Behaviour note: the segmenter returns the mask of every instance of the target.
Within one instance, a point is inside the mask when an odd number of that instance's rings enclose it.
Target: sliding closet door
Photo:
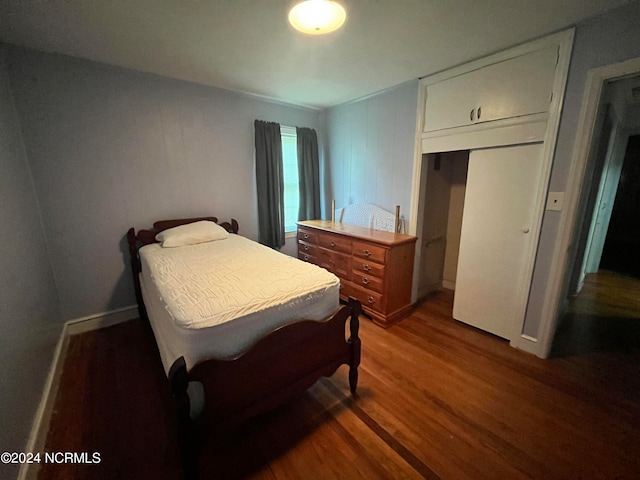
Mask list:
[[[470,153],[462,226],[453,314],[454,318],[504,338],[511,339],[515,325],[519,325],[523,318],[531,280],[531,259],[535,242],[531,234],[534,205],[541,177],[541,167],[542,143],[477,150]]]

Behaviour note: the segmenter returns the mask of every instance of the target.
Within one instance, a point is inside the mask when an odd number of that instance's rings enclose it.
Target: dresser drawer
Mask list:
[[[352,267],[354,271],[354,274],[359,274],[376,277],[383,280],[385,267],[382,265],[365,260],[355,257],[352,262]]]
[[[344,253],[351,254],[351,241],[345,238],[336,235],[324,234],[321,233],[319,236],[319,245],[330,250]]]
[[[381,247],[365,243],[359,242],[353,242],[353,254],[355,257],[362,258],[375,262],[383,264],[386,262],[386,249]]]
[[[313,256],[317,256],[317,251],[316,251],[318,247],[315,245],[307,243],[303,241],[299,241],[298,244],[298,253],[301,254],[305,254]]]
[[[382,313],[384,312],[383,295],[372,291],[361,288],[349,282],[343,282],[340,293],[345,297],[343,298],[353,297],[359,300],[363,307]]]
[[[384,293],[384,283],[382,280],[366,274],[359,273],[354,271],[350,280],[355,284],[366,289],[374,291],[380,293]]]
[[[318,264],[318,261],[316,257],[312,255],[298,251],[298,259],[309,263]]]
[[[298,229],[297,236],[298,241],[303,241],[307,243],[314,244],[318,244],[318,233],[312,230],[299,227]]]

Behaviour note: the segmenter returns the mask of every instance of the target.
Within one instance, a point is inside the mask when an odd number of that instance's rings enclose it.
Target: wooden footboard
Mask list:
[[[344,305],[331,317],[324,321],[303,320],[283,326],[263,337],[248,351],[233,359],[209,359],[198,363],[187,373],[183,358],[177,360],[170,372],[170,380],[174,394],[179,395],[182,388],[187,388],[184,380],[203,383],[206,407],[198,421],[208,424],[222,422],[235,424],[249,417],[263,412],[280,403],[283,399],[307,389],[323,376],[330,376],[343,364],[350,365],[350,389],[355,392],[357,385],[357,370],[360,360],[360,340],[358,336],[360,303],[352,298],[348,305]],[[350,338],[345,341],[345,323],[349,320]]]
[[[356,393],[361,350],[358,334],[361,305],[356,299],[350,299],[348,305],[344,305],[331,317],[324,321],[300,321],[283,326],[262,338],[249,350],[236,358],[228,360],[210,359],[198,363],[188,372],[183,358],[178,359],[171,368],[169,378],[175,400],[180,434],[181,453],[187,478],[197,478],[196,458],[198,449],[194,435],[194,427],[216,428],[221,426],[232,427],[251,417],[269,410],[303,392],[315,383],[321,376],[331,376],[342,364],[349,365],[349,381],[351,392]],[[187,390],[188,382],[199,382],[203,385],[205,406],[201,415],[195,419],[190,419],[190,400]],[[349,322],[349,338],[345,339],[345,322]]]

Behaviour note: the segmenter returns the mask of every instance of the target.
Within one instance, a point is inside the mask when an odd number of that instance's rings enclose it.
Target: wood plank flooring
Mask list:
[[[640,349],[598,351],[544,361],[512,348],[504,341],[451,319],[452,294],[441,291],[416,309],[412,316],[385,331],[364,318],[361,323],[362,359],[357,397],[349,395],[347,369],[343,366],[331,379],[322,379],[302,396],[275,411],[253,420],[234,433],[211,439],[204,447],[201,465],[203,478],[308,479],[393,479],[397,478],[488,479],[577,479],[638,479],[640,443]],[[97,465],[42,465],[38,479],[180,478],[170,401],[160,360],[150,331],[141,321],[134,321],[71,338],[45,451],[99,451],[103,462]]]
[[[597,351],[608,351],[615,352],[640,349],[640,279],[608,271],[601,270],[586,276],[584,286],[579,294],[570,298],[566,311],[562,316],[554,340],[552,356],[569,356],[586,354]]]
[[[620,274],[600,269],[598,272],[587,274],[585,280],[583,288],[579,294],[570,299],[568,310],[574,313],[589,314],[604,317],[622,317],[640,319],[640,278]]]

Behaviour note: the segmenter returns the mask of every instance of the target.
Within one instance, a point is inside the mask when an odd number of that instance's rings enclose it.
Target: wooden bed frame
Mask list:
[[[336,313],[322,321],[301,320],[289,323],[265,335],[247,351],[233,359],[221,359],[211,358],[200,361],[188,371],[183,356],[174,362],[168,376],[171,392],[174,397],[178,424],[180,451],[186,478],[197,478],[197,460],[201,434],[212,429],[235,427],[249,418],[274,408],[308,389],[322,376],[331,376],[343,364],[349,365],[349,384],[352,395],[356,392],[361,351],[360,340],[358,336],[361,307],[357,300],[350,298],[347,305],[342,305]],[[194,218],[154,222],[153,228],[136,233],[132,227],[127,233],[135,292],[141,317],[148,319],[142,296],[139,277],[141,266],[138,250],[141,246],[156,242],[155,235],[166,229],[202,220],[217,222],[215,217]],[[190,419],[190,400],[187,390],[189,382],[201,382],[204,391],[205,407],[197,419]],[[219,224],[232,233],[238,233],[238,222],[232,221]],[[348,322],[350,337],[345,339],[346,323]]]

